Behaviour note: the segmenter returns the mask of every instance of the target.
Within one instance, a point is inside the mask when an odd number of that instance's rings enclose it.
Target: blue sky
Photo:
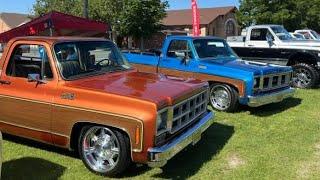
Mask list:
[[[0,8],[0,12],[7,12],[26,13],[30,13],[32,9],[32,4],[36,1],[34,0],[0,0],[0,4],[1,4]],[[202,8],[205,7],[210,7],[229,6],[238,6],[239,4],[239,0],[197,0],[198,4],[198,6]],[[171,9],[185,9],[190,8],[191,0],[169,0],[170,8]]]

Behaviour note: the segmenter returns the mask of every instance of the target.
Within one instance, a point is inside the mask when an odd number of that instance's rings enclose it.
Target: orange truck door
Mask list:
[[[52,143],[51,130],[52,104],[57,83],[56,75],[53,74],[52,67],[53,61],[48,56],[49,48],[45,44],[37,43],[19,42],[19,44],[13,44],[10,49],[2,72],[0,82],[0,126],[2,131],[21,136],[26,137],[41,141],[48,143]],[[33,76],[33,80],[29,78]]]

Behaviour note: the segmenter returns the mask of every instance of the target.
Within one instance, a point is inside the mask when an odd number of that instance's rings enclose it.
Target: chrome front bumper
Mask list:
[[[256,107],[272,103],[275,103],[280,102],[286,98],[291,97],[292,97],[296,89],[290,88],[279,92],[266,95],[256,96],[249,96],[248,106],[252,107]]]
[[[214,113],[212,112],[208,112],[201,120],[188,129],[183,133],[166,144],[160,147],[149,148],[148,151],[148,162],[147,164],[151,167],[161,167],[165,165],[169,159],[170,159],[186,147],[191,144],[193,145],[197,143],[201,138],[201,134],[205,131],[213,124],[214,120]]]

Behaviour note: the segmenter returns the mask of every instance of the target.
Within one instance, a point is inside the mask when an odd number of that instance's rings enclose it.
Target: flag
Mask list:
[[[192,15],[193,21],[192,19],[193,25],[193,35],[195,36],[199,36],[200,34],[200,18],[199,9],[198,9],[196,0],[192,0],[192,11],[193,17]]]

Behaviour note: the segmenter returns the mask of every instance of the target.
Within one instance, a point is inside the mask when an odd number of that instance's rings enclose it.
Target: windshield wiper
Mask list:
[[[132,68],[128,69],[127,69],[122,66],[118,65],[119,66],[115,66],[111,67],[109,71],[106,72],[111,72],[109,73],[124,71],[129,70]]]
[[[106,73],[106,72],[101,71],[89,70],[88,71],[84,71],[79,73],[80,74],[73,75],[68,77],[69,80],[72,80],[77,79],[83,77],[98,75],[102,75]]]

